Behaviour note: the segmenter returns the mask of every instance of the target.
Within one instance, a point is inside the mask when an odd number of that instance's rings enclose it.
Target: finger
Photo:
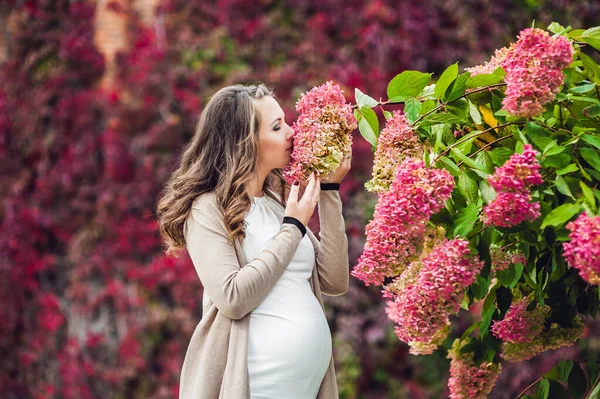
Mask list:
[[[312,197],[314,193],[315,186],[316,176],[315,172],[313,172],[310,177],[309,182],[306,188],[304,196],[309,197],[307,198],[312,198]]]
[[[290,190],[290,192],[288,198],[288,202],[292,202],[293,203],[297,202],[298,198],[299,188],[299,183],[297,180],[291,185]]]
[[[320,189],[320,184],[321,182],[320,177],[318,177],[316,182],[315,189],[315,193],[313,197],[313,201],[316,203],[318,202],[320,195],[321,187]]]

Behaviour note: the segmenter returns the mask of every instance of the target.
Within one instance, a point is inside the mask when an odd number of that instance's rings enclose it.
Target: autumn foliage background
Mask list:
[[[225,85],[259,80],[271,84],[291,121],[295,118],[294,103],[302,92],[331,79],[342,86],[349,101],[354,101],[352,88],[383,96],[389,79],[406,68],[438,73],[456,60],[463,67],[484,63],[496,49],[506,45],[533,20],[542,28],[552,21],[577,27],[600,26],[600,4],[595,1],[518,1],[472,2],[429,0],[418,2],[395,1],[287,0],[236,1],[131,0],[95,1],[7,0],[0,5],[0,299],[0,393],[9,398],[176,398],[183,356],[201,314],[202,287],[187,253],[175,259],[165,257],[153,213],[157,196],[177,162],[181,150],[193,134],[196,119],[210,95]],[[447,397],[448,360],[438,353],[428,356],[408,357],[408,347],[396,338],[378,289],[352,279],[347,295],[326,300],[341,398]],[[353,147],[353,170],[340,187],[353,266],[364,246],[364,227],[372,215],[377,196],[364,191],[363,183],[371,178],[372,148],[356,131]],[[506,365],[491,397],[513,397],[561,359],[588,359],[599,348],[598,325],[589,325],[587,339],[572,347],[543,355],[528,362]],[[456,325],[470,325],[467,314]],[[318,217],[309,226],[318,232]]]

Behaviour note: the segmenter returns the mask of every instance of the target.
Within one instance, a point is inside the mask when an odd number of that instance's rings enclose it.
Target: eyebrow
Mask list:
[[[277,118],[271,123],[271,127],[275,122],[282,120],[282,118],[280,117],[278,118]]]

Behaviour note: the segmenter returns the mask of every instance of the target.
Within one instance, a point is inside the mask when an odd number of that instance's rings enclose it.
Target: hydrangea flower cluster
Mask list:
[[[529,189],[533,185],[543,184],[543,180],[539,172],[540,166],[536,158],[537,153],[530,144],[525,144],[523,154],[514,153],[503,166],[497,169],[494,175],[488,178],[489,183],[497,192],[497,197],[484,208],[483,220],[486,225],[493,225],[507,227],[514,226],[526,220],[532,222],[540,216],[540,204],[533,201]]]
[[[523,343],[515,343],[503,342],[501,348],[501,352],[500,356],[505,360],[511,362],[518,362],[531,359],[533,357],[548,350],[554,350],[559,348],[573,345],[577,340],[581,338],[584,332],[584,325],[579,315],[573,320],[573,326],[569,328],[565,328],[553,322],[549,329],[543,331],[536,337],[532,341]]]
[[[302,94],[296,105],[296,109],[300,114],[292,127],[294,131],[294,145],[292,155],[292,161],[283,173],[284,178],[291,184],[294,180],[299,180],[301,186],[305,186],[312,172],[316,171],[318,175],[327,175],[334,171],[341,163],[344,155],[349,152],[352,142],[351,132],[358,127],[350,104],[346,103],[342,91],[339,86],[329,81]]]
[[[544,106],[553,100],[564,80],[562,70],[570,65],[572,61],[574,50],[568,39],[562,36],[551,37],[549,33],[543,30],[534,28],[529,28],[520,32],[517,42],[511,45],[505,57],[500,63],[506,72],[505,81],[507,85],[503,102],[503,108],[513,115],[528,118],[540,115],[544,110]]]
[[[387,121],[386,126],[381,132],[377,144],[377,148],[374,155],[373,178],[364,184],[367,191],[381,193],[389,189],[395,176],[395,172],[399,163],[408,157],[421,158],[423,151],[422,146],[410,123],[404,114],[399,111],[394,111],[391,118]]]
[[[419,258],[423,245],[423,237],[426,231],[426,224],[430,216],[438,212],[450,196],[454,186],[454,179],[446,170],[427,168],[422,160],[407,158],[398,167],[395,178],[389,190],[381,195],[375,208],[374,217],[366,227],[366,241],[363,252],[351,274],[366,284],[382,285],[385,277],[400,275],[410,262]]]
[[[475,365],[472,352],[461,354],[460,351],[467,341],[463,341],[456,339],[448,353],[448,358],[451,358],[450,371],[450,377],[448,383],[451,399],[485,399],[495,385],[498,377],[502,369],[501,365],[490,362],[485,362],[479,365]]]
[[[527,260],[525,256],[522,252],[515,250],[511,251],[495,246],[491,246],[490,251],[491,262],[495,271],[501,271],[506,270],[513,264],[521,263],[525,264]]]
[[[483,65],[479,65],[474,67],[464,69],[465,71],[470,72],[471,77],[482,74],[492,74],[497,68],[501,67],[501,63],[505,58],[508,53],[509,49],[505,47],[494,51],[495,53],[490,60]]]
[[[591,216],[584,212],[574,221],[567,223],[566,228],[572,232],[569,235],[570,241],[563,243],[563,255],[570,266],[578,269],[582,278],[591,284],[600,285],[600,216]]]
[[[527,298],[522,299],[512,303],[503,320],[494,322],[491,329],[494,336],[503,341],[514,344],[532,342],[544,328],[545,321],[550,309],[546,306],[537,306],[531,311],[527,311],[528,303]]]
[[[411,354],[431,354],[446,337],[450,323],[449,316],[458,312],[466,288],[474,282],[477,275],[483,266],[483,261],[470,255],[469,244],[467,240],[457,238],[445,241],[435,246],[431,252],[421,260],[421,267],[416,278],[413,268],[418,267],[415,262],[405,273],[409,273],[409,277],[402,279],[404,284],[397,286],[403,290],[399,292],[388,291],[388,295],[393,292],[395,296],[388,305],[387,314],[396,324],[395,331],[400,340],[409,344]]]

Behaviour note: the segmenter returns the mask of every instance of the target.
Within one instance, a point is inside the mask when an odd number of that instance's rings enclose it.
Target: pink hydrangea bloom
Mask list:
[[[529,193],[525,194],[510,192],[500,192],[494,200],[484,208],[483,220],[486,225],[492,225],[506,227],[514,226],[526,220],[532,222],[538,218],[540,214],[540,204],[536,202],[531,202],[531,196]]]
[[[572,232],[569,235],[570,241],[563,243],[563,255],[570,267],[578,268],[581,277],[589,283],[597,285],[600,284],[600,216],[591,216],[583,212],[577,219],[567,224],[566,228]]]
[[[495,53],[490,60],[483,65],[479,65],[474,67],[464,69],[465,71],[470,72],[471,77],[482,74],[492,74],[499,66],[500,68],[502,62],[508,53],[509,49],[505,47],[494,51]]]
[[[494,322],[491,330],[494,336],[505,342],[514,343],[521,343],[532,342],[534,338],[538,336],[544,327],[544,323],[549,311],[548,307],[537,306],[531,311],[527,311],[528,302],[526,298],[520,300],[512,303],[503,320]]]
[[[541,114],[544,110],[544,106],[553,100],[564,80],[562,69],[566,68],[572,61],[574,50],[568,39],[562,36],[551,37],[549,33],[541,29],[529,28],[520,32],[517,42],[511,46],[501,64],[506,72],[505,81],[507,85],[503,102],[503,107],[513,115],[528,118]]]
[[[416,354],[431,353],[441,343],[448,333],[449,316],[458,313],[466,288],[474,282],[477,275],[483,266],[483,262],[476,257],[471,257],[467,239],[452,239],[443,242],[435,246],[431,252],[421,260],[421,267],[416,278],[412,277],[406,279],[402,288],[388,304],[387,314],[397,325],[395,329],[398,338],[411,346],[411,353]],[[405,273],[413,274],[409,269]],[[411,279],[415,282],[410,284]]]
[[[294,145],[292,155],[292,161],[282,174],[289,184],[299,179],[301,186],[306,186],[308,177],[315,170],[318,175],[327,175],[334,171],[340,164],[344,155],[350,151],[352,140],[351,133],[357,126],[350,104],[346,103],[342,91],[338,85],[334,85],[329,81],[302,94],[296,105],[296,109],[300,114],[297,120],[293,125],[294,132]]]
[[[426,231],[426,223],[431,215],[439,211],[450,196],[454,186],[454,179],[446,170],[427,168],[422,160],[407,158],[399,166],[394,180],[389,191],[381,195],[376,206],[373,219],[366,227],[367,238],[363,252],[352,272],[353,276],[368,284],[382,285],[384,278],[401,274],[409,263],[419,257],[423,244],[423,237]]]
[[[398,164],[407,157],[419,158],[422,154],[422,146],[410,123],[404,114],[399,111],[394,111],[392,118],[387,121],[386,126],[380,133],[377,144],[377,148],[374,155],[373,178],[364,184],[367,191],[381,193],[388,190],[394,178]]]
[[[493,188],[498,191],[503,191],[522,192],[531,186],[542,184],[543,180],[539,171],[541,166],[536,158],[537,153],[530,144],[525,144],[523,154],[514,153],[507,162],[496,170],[493,176],[488,177],[488,181]]]
[[[525,264],[527,261],[524,254],[520,252],[516,251],[511,251],[503,248],[495,247],[491,247],[490,250],[491,263],[495,271],[501,271],[506,270],[513,264],[521,263]]]
[[[448,358],[451,358],[450,373],[450,377],[448,381],[448,385],[451,399],[485,399],[495,385],[498,377],[502,369],[501,365],[491,362],[485,362],[479,365],[474,364],[473,353],[469,352],[464,354],[460,353],[461,347],[467,343],[456,339],[448,353]]]
[[[530,144],[525,144],[523,154],[514,153],[502,167],[497,168],[493,176],[488,177],[488,181],[498,193],[495,199],[485,207],[482,217],[486,225],[493,225],[507,227],[516,225],[526,220],[532,222],[540,216],[540,205],[531,201],[530,186],[542,184],[543,180],[539,172],[540,166],[536,158],[537,153]]]
[[[540,334],[534,337],[532,341],[523,343],[518,343],[502,342],[500,357],[509,362],[518,362],[531,359],[531,358],[548,350],[553,350],[572,345],[584,335],[584,326],[580,316],[576,316],[571,327],[565,328],[553,322],[547,330],[542,330]]]

